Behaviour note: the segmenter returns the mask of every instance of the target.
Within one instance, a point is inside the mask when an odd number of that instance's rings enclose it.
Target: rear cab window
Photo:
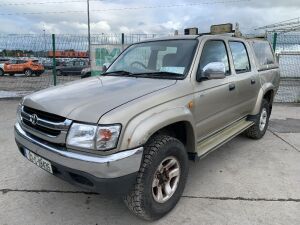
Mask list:
[[[250,72],[251,70],[250,62],[249,57],[247,50],[247,49],[244,43],[239,41],[229,41],[229,44],[231,52],[236,73],[238,74],[243,73]]]
[[[255,40],[253,41],[252,42],[252,46],[256,60],[258,67],[259,70],[262,70],[271,69],[278,66],[276,66],[276,61],[270,44],[269,43],[269,42],[262,40]]]

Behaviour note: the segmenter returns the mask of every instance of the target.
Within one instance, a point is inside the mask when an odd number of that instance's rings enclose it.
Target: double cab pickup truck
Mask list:
[[[279,68],[270,45],[266,40],[239,38],[226,34],[178,36],[149,40],[130,45],[122,52],[101,76],[96,76],[39,91],[23,98],[18,107],[15,128],[15,139],[21,154],[36,165],[54,175],[72,183],[96,192],[105,193],[109,192],[122,194],[126,205],[133,213],[146,220],[156,220],[167,214],[178,202],[183,192],[188,175],[188,160],[200,159],[241,133],[253,139],[263,138],[267,128],[274,97],[278,89],[280,78]]]

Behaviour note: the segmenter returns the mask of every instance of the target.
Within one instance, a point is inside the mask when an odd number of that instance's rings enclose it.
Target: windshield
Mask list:
[[[173,77],[177,79],[181,78],[183,79],[189,70],[193,57],[198,41],[193,39],[194,40],[177,40],[157,41],[134,44],[124,51],[109,68],[104,75],[124,75],[137,76],[139,75],[144,77],[149,76],[156,78],[162,78],[167,75],[169,79]]]

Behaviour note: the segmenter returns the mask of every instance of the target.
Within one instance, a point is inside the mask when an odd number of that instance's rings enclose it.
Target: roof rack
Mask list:
[[[230,35],[234,37],[242,37],[242,33],[240,32],[239,25],[237,22],[234,30],[233,28],[233,24],[229,23],[225,23],[227,24],[222,24],[212,25],[210,28],[210,32],[208,33],[198,33],[198,28],[188,28],[184,29],[184,34],[187,35],[193,35],[197,34],[201,36],[204,35]]]

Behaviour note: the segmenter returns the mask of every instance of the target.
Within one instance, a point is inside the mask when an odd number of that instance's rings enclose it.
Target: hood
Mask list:
[[[104,76],[100,77],[99,76],[73,82],[63,85],[46,89],[27,96],[24,99],[23,104],[29,107],[44,111],[65,117],[73,120],[93,123],[97,123],[100,117],[105,113],[138,98],[173,85],[177,82],[174,80],[150,79],[145,78],[123,77]]]

